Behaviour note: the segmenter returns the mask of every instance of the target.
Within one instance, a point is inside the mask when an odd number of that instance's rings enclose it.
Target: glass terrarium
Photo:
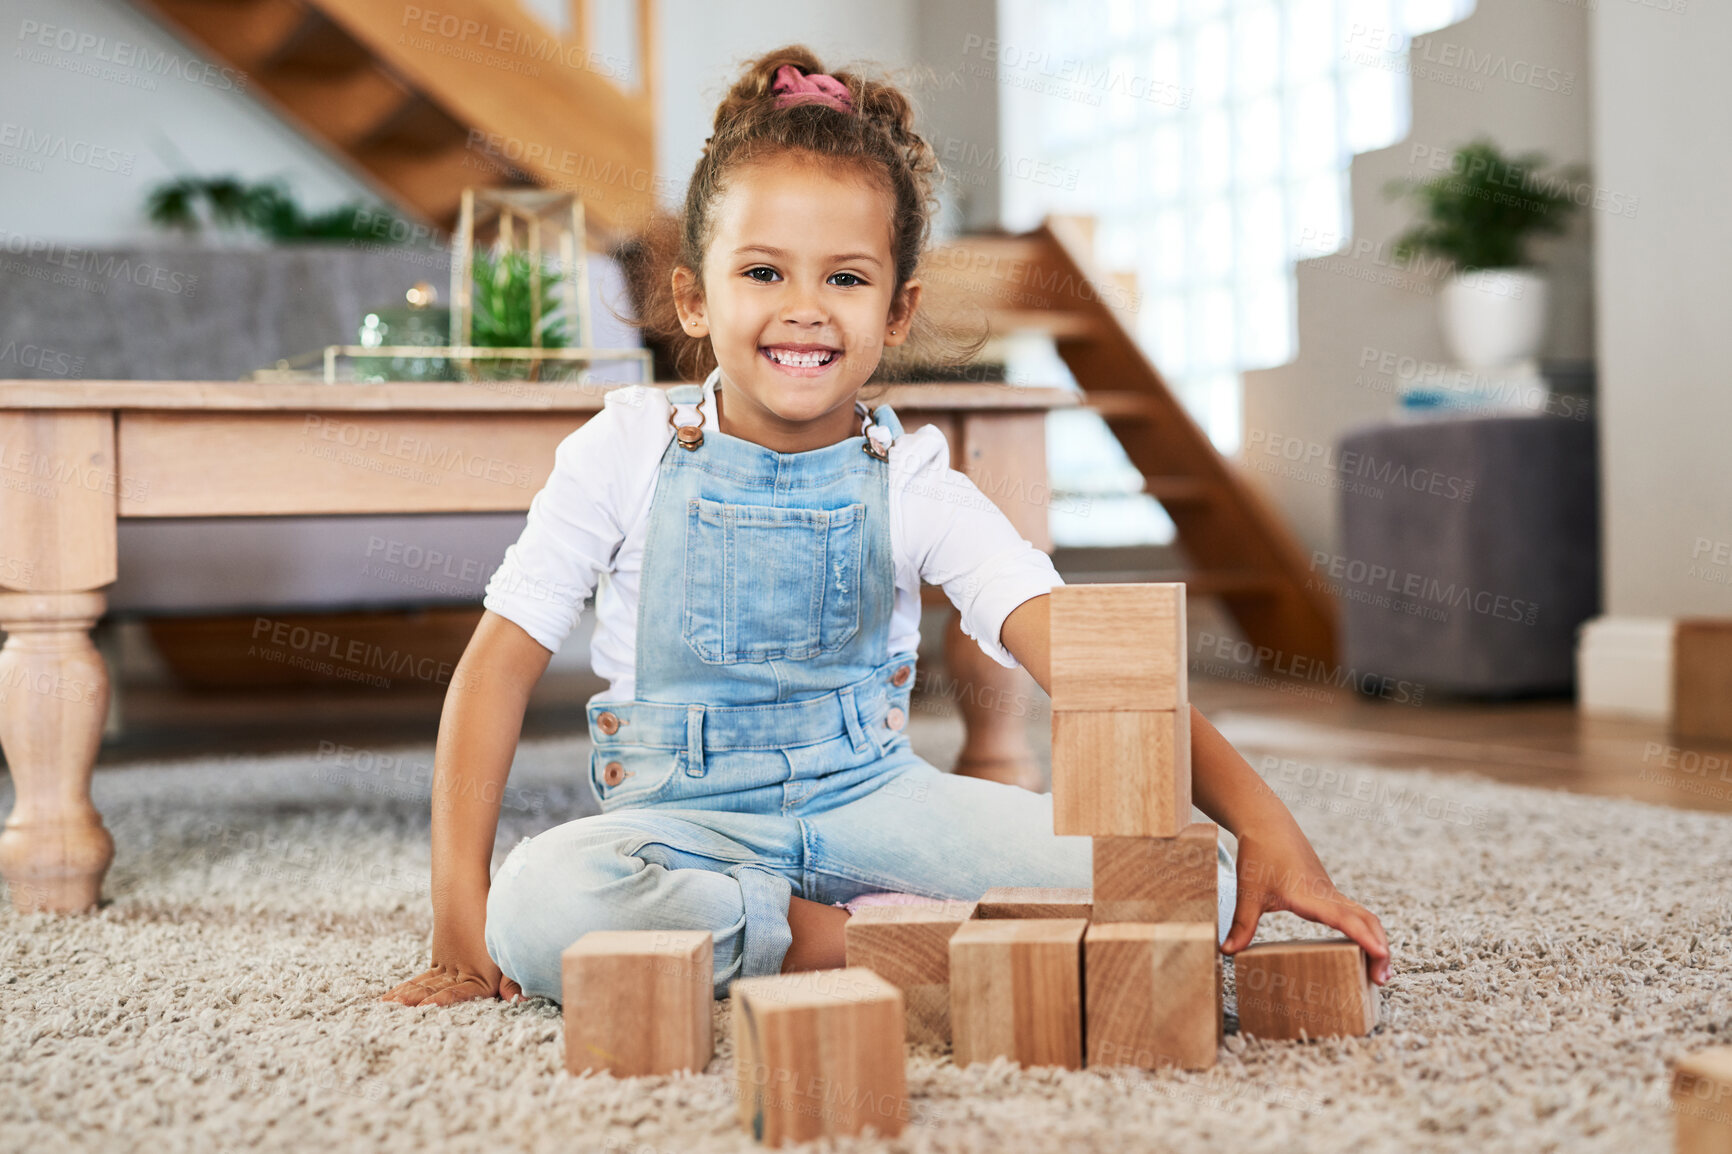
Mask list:
[[[324,383],[450,382],[513,381],[610,385],[653,381],[653,355],[645,348],[602,349],[593,347],[586,225],[581,198],[567,192],[465,188],[452,250],[449,308],[435,308],[432,287],[421,283],[407,293],[408,307],[371,310],[361,323],[357,345],[328,345],[322,352]],[[322,355],[316,352],[279,361],[275,368],[252,373],[254,380],[306,380],[306,366]]]
[[[406,306],[373,310],[363,318],[358,334],[360,346],[371,349],[412,346],[442,351],[450,342],[450,308],[435,306],[436,290],[427,282],[420,282],[406,292]],[[356,356],[354,363],[354,379],[364,383],[380,383],[388,381],[449,381],[457,379],[455,367],[446,356]]]

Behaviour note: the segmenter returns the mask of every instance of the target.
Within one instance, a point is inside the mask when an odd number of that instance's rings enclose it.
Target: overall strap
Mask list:
[[[889,446],[904,432],[900,423],[889,405],[881,405],[875,410],[869,411],[863,402],[856,401],[856,414],[862,419],[862,433],[866,438],[866,451],[879,459],[887,459]]]
[[[676,440],[683,448],[694,449],[702,445],[702,418],[699,407],[703,399],[703,385],[683,383],[668,388],[665,392],[672,408],[669,415],[669,423],[676,431]]]

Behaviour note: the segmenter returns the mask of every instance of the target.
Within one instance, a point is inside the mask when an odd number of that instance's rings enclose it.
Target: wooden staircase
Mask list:
[[[1184,581],[1193,596],[1217,596],[1253,645],[1270,649],[1289,666],[1295,656],[1332,663],[1336,650],[1336,606],[1324,590],[1308,587],[1309,567],[1299,543],[1220,453],[1183,407],[1133,338],[1134,291],[1125,279],[1092,269],[1092,223],[1086,218],[1051,216],[1029,234],[973,234],[933,251],[923,268],[923,302],[942,312],[983,310],[995,333],[1034,329],[1048,334],[1083,392],[1085,406],[1099,413],[1144,477],[1144,491],[1160,502],[1175,524],[1179,544],[1193,568],[1178,573],[1141,573],[1131,580]]]
[[[396,206],[445,232],[455,225],[462,188],[532,186],[580,193],[596,247],[606,249],[639,223],[655,200],[652,0],[637,0],[638,90],[627,92],[609,76],[623,64],[603,57],[583,42],[583,4],[573,4],[573,34],[559,38],[512,0],[446,0],[424,7],[395,0],[136,0],[139,6],[211,55],[246,74],[246,91],[273,105],[287,120],[346,162]]]

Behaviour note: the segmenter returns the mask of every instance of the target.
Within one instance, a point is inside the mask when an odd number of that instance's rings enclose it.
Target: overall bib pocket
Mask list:
[[[589,776],[592,787],[605,808],[650,802],[663,792],[683,768],[687,759],[687,750],[611,742],[597,742],[592,749],[589,760]]]
[[[726,503],[699,497],[687,501],[685,586],[681,631],[686,644],[704,664],[811,659],[840,649],[856,635],[860,622],[860,589],[866,505],[855,503],[828,510]]]

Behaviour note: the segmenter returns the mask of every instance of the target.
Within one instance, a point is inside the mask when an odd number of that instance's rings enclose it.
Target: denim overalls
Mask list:
[[[585,932],[604,929],[708,929],[714,934],[715,995],[723,998],[733,978],[778,973],[791,940],[786,914],[791,896],[833,904],[880,890],[973,900],[991,886],[1090,886],[1091,839],[1054,835],[1051,795],[939,771],[912,752],[906,732],[916,655],[886,655],[895,587],[889,523],[888,461],[870,451],[866,433],[805,452],[781,453],[709,428],[692,450],[671,438],[659,463],[644,552],[636,637],[636,698],[627,701],[593,698],[586,709],[594,746],[587,772],[603,810],[523,840],[502,863],[489,892],[484,939],[491,958],[529,994],[561,1000],[561,952]],[[699,385],[669,388],[678,424],[695,425]],[[892,409],[856,407],[882,440],[902,433]],[[1231,920],[1233,873],[1223,852],[1221,935]]]

